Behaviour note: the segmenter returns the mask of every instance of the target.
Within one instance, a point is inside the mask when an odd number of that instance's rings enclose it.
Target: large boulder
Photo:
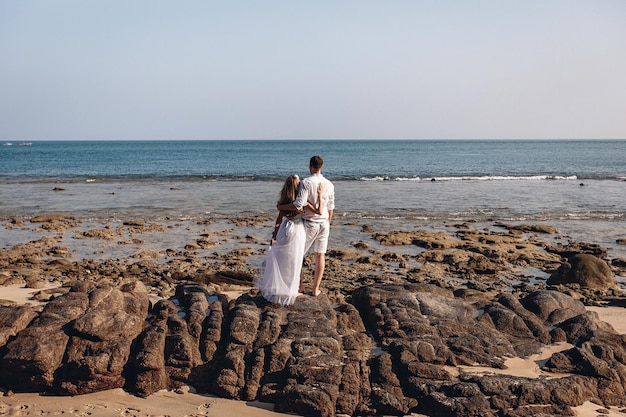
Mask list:
[[[552,415],[572,415],[571,407],[598,397],[598,384],[591,373],[562,378],[532,379],[506,375],[461,373],[457,376],[448,370],[455,365],[506,368],[505,357],[536,355],[542,345],[554,342],[551,330],[555,323],[571,320],[571,325],[563,324],[559,330],[565,334],[576,333],[576,341],[583,343],[594,334],[594,329],[611,329],[593,320],[579,320],[585,316],[583,304],[566,295],[552,291],[538,291],[521,300],[513,296],[501,296],[492,301],[482,301],[472,304],[460,301],[427,285],[382,285],[361,288],[353,293],[353,302],[357,305],[382,353],[371,361],[371,386],[370,407],[378,413],[400,415],[415,412],[436,416],[487,416],[504,415],[515,416],[539,414]],[[601,353],[603,358],[597,358],[597,369],[605,369],[608,362],[617,367],[626,359],[621,351],[608,352],[600,351],[600,340],[591,351]],[[605,389],[600,397],[612,404],[621,404],[622,400]],[[602,373],[611,379],[607,385],[612,386],[623,382],[619,373]],[[611,332],[605,332],[610,337],[616,337]],[[568,363],[562,367],[573,368]]]
[[[566,321],[559,325],[566,333],[568,337],[568,341],[575,345],[570,349],[555,354],[545,363],[545,369],[559,373],[572,373],[590,378],[590,382],[596,384],[597,394],[607,405],[626,406],[626,335],[618,334],[610,325],[599,320],[596,312],[588,312]]]
[[[583,303],[563,293],[556,291],[535,291],[520,301],[524,308],[532,312],[538,317],[543,320],[545,324],[552,325],[582,314],[586,311],[585,307]]]
[[[607,263],[601,259],[589,254],[576,254],[570,258],[567,262],[563,263],[559,269],[548,278],[547,282],[549,285],[570,284],[579,284],[582,288],[597,289],[606,289],[615,285],[615,278],[613,273]]]
[[[125,385],[124,369],[130,356],[132,343],[143,330],[148,312],[149,302],[147,289],[139,280],[119,287],[101,287],[89,292],[89,304],[84,314],[77,318],[68,328],[69,339],[63,365],[58,371],[57,379],[62,392],[75,395],[122,387]]]
[[[128,368],[127,389],[144,397],[163,389],[172,389],[191,382],[196,377],[204,380],[194,380],[192,384],[206,385],[209,377],[202,372],[206,370],[204,363],[211,360],[221,337],[224,306],[228,304],[225,296],[211,293],[201,286],[193,284],[182,284],[177,287],[175,300],[159,300],[154,306],[148,319],[148,325],[137,340]]]
[[[15,339],[8,343],[6,353],[0,362],[3,382],[6,386],[15,391],[34,392],[55,391],[55,378],[57,371],[62,365],[67,345],[70,338],[65,329],[76,319],[84,314],[89,305],[89,299],[87,293],[80,291],[72,291],[49,302],[41,313],[31,324],[16,335]]]

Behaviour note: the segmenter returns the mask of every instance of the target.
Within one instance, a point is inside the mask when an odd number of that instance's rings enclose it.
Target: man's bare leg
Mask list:
[[[314,279],[312,291],[312,296],[318,296],[321,292],[319,288],[320,286],[324,271],[325,265],[325,253],[314,253],[315,260],[315,264]]]

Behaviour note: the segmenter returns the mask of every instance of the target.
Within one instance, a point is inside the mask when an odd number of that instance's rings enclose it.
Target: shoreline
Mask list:
[[[27,417],[56,415],[77,416],[114,417],[122,415],[135,417],[144,416],[148,417],[167,416],[175,417],[190,416],[197,417],[219,415],[249,417],[272,417],[297,415],[273,412],[274,405],[257,401],[249,402],[225,399],[210,395],[194,393],[188,386],[176,391],[160,391],[147,398],[138,397],[128,393],[121,389],[116,389],[69,397],[47,396],[29,393],[5,394],[0,400],[0,414],[11,416],[22,416]]]
[[[121,415],[136,417],[176,417],[191,416],[195,417],[208,416],[273,417],[299,416],[291,413],[278,413],[273,411],[273,405],[256,402],[248,402],[224,399],[212,396],[189,393],[159,392],[146,399],[133,396],[119,389],[71,397],[48,397],[35,394],[18,394],[0,398],[0,412],[16,417],[34,417],[60,415],[81,417],[87,415],[95,417],[117,417]],[[576,417],[596,417],[600,415],[610,417],[625,417],[626,412],[608,408],[586,401],[582,406],[572,407]],[[409,417],[429,417],[423,414],[412,413]]]

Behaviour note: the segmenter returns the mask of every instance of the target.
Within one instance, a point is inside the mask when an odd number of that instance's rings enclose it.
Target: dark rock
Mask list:
[[[626,259],[622,258],[613,258],[611,262],[612,265],[619,268],[626,268]]]
[[[457,247],[461,242],[448,234],[441,232],[416,231],[412,232],[404,231],[394,231],[386,233],[377,233],[372,236],[373,239],[379,241],[382,245],[389,246],[414,245],[429,249],[439,248],[440,249],[445,249]]]
[[[507,339],[513,346],[517,355],[522,356],[527,356],[539,350],[542,344],[538,341],[534,340],[534,334],[525,322],[525,320],[513,311],[497,303],[492,303],[485,307],[484,314],[480,319],[485,321],[487,316],[493,325],[498,331],[503,333]]]
[[[499,271],[509,269],[497,256],[492,253],[488,256],[484,254],[468,250],[457,250],[449,253],[445,251],[437,250],[429,250],[418,255],[417,260],[424,263],[435,263],[447,265],[449,270],[453,270],[464,276],[471,277],[476,279],[491,280],[495,279]]]
[[[256,338],[258,328],[260,323],[261,311],[254,303],[240,303],[233,310],[223,350],[215,363],[217,371],[212,389],[215,393],[225,398],[242,399],[246,383],[245,376],[247,358],[253,353],[253,344]]]
[[[519,302],[528,310],[532,312],[546,324],[551,325],[558,323],[583,313],[586,311],[585,306],[579,301],[565,294],[555,291],[549,291],[546,290],[533,292]]]
[[[127,390],[144,398],[161,389],[177,390],[184,384],[193,385],[198,392],[243,400],[273,402],[277,411],[308,416],[366,416],[420,413],[432,416],[515,416],[572,415],[571,408],[590,400],[606,406],[626,406],[626,335],[621,335],[570,296],[554,291],[536,291],[521,299],[513,295],[456,298],[451,291],[432,284],[384,284],[359,288],[351,295],[351,304],[324,295],[299,297],[295,305],[284,307],[266,302],[262,297],[246,294],[231,302],[200,284],[179,284],[173,298],[160,300],[149,310],[146,290],[140,283],[116,287],[83,283],[51,300],[39,315],[33,310],[5,306],[0,328],[9,328],[12,319],[17,323],[0,354],[2,384],[10,390],[76,394],[123,386]],[[553,378],[530,379],[494,373],[478,374],[450,367],[475,365],[506,369],[506,358],[536,354],[542,346],[563,340],[572,344],[572,348],[553,354],[541,368],[554,374]]]
[[[80,316],[84,314],[89,304],[89,299],[87,293],[79,292],[70,292],[49,302],[39,316],[35,319],[31,325],[18,333],[15,339],[7,344],[7,353],[2,357],[1,364],[2,376],[5,384],[14,391],[27,392],[44,392],[56,390],[55,375],[58,369],[62,366],[66,348],[70,338],[64,328]]]
[[[66,220],[66,217],[64,215],[56,214],[46,214],[42,215],[36,216],[30,219],[31,223],[40,223],[57,222]]]
[[[89,293],[89,305],[84,314],[76,318],[68,330],[70,337],[65,354],[63,366],[59,369],[57,378],[62,390],[72,395],[84,394],[103,390],[123,387],[126,381],[122,374],[131,354],[131,344],[143,329],[148,310],[149,303],[147,290],[141,282],[136,281],[117,288],[111,287],[98,288]]]
[[[171,380],[167,374],[165,368],[165,341],[168,330],[166,318],[161,318],[157,319],[156,316],[151,321],[151,326],[142,333],[135,345],[135,352],[130,363],[132,371],[126,384],[127,389],[142,397],[146,397],[153,393],[163,389],[169,389],[173,387]]]
[[[292,359],[285,370],[287,383],[278,399],[290,405],[291,412],[308,414],[309,403],[320,401],[320,415],[334,415],[335,407],[339,394],[339,388],[341,383],[343,364],[343,355],[341,337],[337,331],[337,321],[336,313],[326,296],[308,297],[288,311],[287,318],[287,324],[281,337],[295,339],[292,343]]]
[[[418,402],[415,398],[407,398],[404,394],[401,382],[395,374],[393,368],[392,357],[388,354],[383,354],[373,359],[371,366],[372,371],[371,378],[371,382],[372,386],[371,395],[372,406],[377,415],[407,415],[411,409],[417,406]]]
[[[137,341],[128,375],[127,388],[145,397],[161,389],[173,389],[187,383],[192,383],[205,388],[209,380],[206,374],[206,362],[211,360],[221,338],[223,314],[223,306],[227,304],[224,296],[211,293],[201,286],[193,284],[178,285],[176,292],[176,304],[169,300],[159,300],[152,309],[152,316],[148,319],[150,326],[145,329]]]
[[[479,312],[470,304],[453,298],[450,292],[431,285],[385,285],[378,287],[365,287],[353,293],[353,301],[367,320],[368,327],[383,349],[388,349],[393,342],[401,340],[405,343],[412,340],[426,340],[434,346],[444,347],[439,349],[450,365],[463,364],[467,365],[480,364],[501,367],[504,356],[514,355],[515,351],[511,343],[489,323],[478,320]]]
[[[511,295],[504,295],[498,298],[498,303],[510,309],[523,320],[525,325],[531,332],[534,337],[542,344],[550,344],[554,341],[548,330],[545,326],[545,319],[542,317],[537,315],[535,310],[532,307],[534,297],[539,297],[543,292],[534,292],[525,298],[524,297],[525,303],[521,302],[518,298]],[[570,296],[568,301],[563,301],[564,304],[574,301]],[[508,334],[514,335],[514,332],[505,332]],[[556,297],[561,298],[560,292]]]
[[[612,287],[615,283],[615,278],[610,268],[603,260],[588,254],[578,254],[573,256],[556,271],[547,281],[548,285],[569,284],[577,284],[584,288],[599,289],[604,289]]]
[[[337,315],[337,329],[342,341],[345,358],[341,378],[340,389],[341,395],[337,398],[336,409],[337,414],[353,415],[357,414],[368,414],[368,405],[371,392],[371,385],[363,381],[370,381],[370,371],[369,360],[372,354],[373,342],[367,334],[364,325],[357,309],[348,303],[335,307]]]
[[[586,341],[592,337],[598,332],[601,332],[605,334],[616,334],[616,332],[610,324],[599,320],[597,313],[589,311],[584,312],[567,320],[566,320],[558,325],[565,333],[567,336],[567,342],[578,345]]]
[[[512,231],[530,232],[548,234],[554,234],[558,232],[554,226],[544,225],[529,225],[525,224],[515,225],[510,225],[499,223],[496,226],[500,226]]]
[[[595,256],[601,259],[606,259],[607,255],[607,250],[599,245],[585,242],[574,242],[567,244],[544,244],[545,249],[547,252],[557,254],[563,258],[568,259],[579,254],[587,254]]]
[[[436,391],[431,392],[422,399],[417,410],[422,413],[428,413],[429,416],[437,417],[452,416],[474,416],[495,417],[496,415],[491,409],[490,403],[486,396],[482,393],[477,385],[470,383],[461,382],[457,383],[444,384]]]
[[[9,339],[14,336],[20,331],[27,327],[34,318],[37,317],[37,313],[31,306],[24,306],[8,307],[0,306],[0,347],[5,346]]]

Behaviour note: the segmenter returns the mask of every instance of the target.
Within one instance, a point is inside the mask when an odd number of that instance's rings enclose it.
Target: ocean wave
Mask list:
[[[594,211],[578,212],[565,212],[561,211],[545,212],[514,212],[504,209],[478,209],[474,210],[450,211],[430,211],[426,213],[422,210],[391,210],[385,213],[369,211],[365,212],[358,212],[344,211],[340,216],[345,219],[353,218],[358,219],[398,220],[415,221],[453,221],[457,222],[472,221],[493,221],[516,222],[542,222],[565,221],[606,221],[611,222],[624,220],[625,216],[623,212]]]
[[[577,180],[580,178],[575,175],[570,176],[548,175],[530,175],[526,176],[496,175],[492,176],[486,175],[478,175],[474,176],[439,176],[423,178],[419,177],[401,177],[383,176],[361,177],[358,180],[365,181],[429,181],[433,182],[440,181],[519,181],[523,180],[525,181],[534,180],[538,181],[551,180]],[[341,178],[348,181],[351,178]]]
[[[379,176],[376,176],[372,177],[362,177],[358,178],[359,180],[364,181],[419,181],[423,180],[419,177],[399,177]],[[353,178],[345,177],[340,179],[344,180],[349,180]]]
[[[563,215],[556,217],[556,219],[561,220],[610,220],[608,221],[620,220],[624,218],[624,213],[593,212],[587,212],[585,213],[567,213]]]
[[[204,182],[281,182],[290,174],[281,175],[273,173],[260,175],[134,175],[53,175],[45,176],[29,175],[17,176],[0,174],[0,183],[111,183],[158,182],[168,183],[175,182],[189,183]],[[381,182],[479,182],[491,181],[495,182],[514,181],[581,181],[586,180],[626,181],[626,176],[607,176],[551,175],[547,174],[537,175],[442,175],[430,177],[413,176],[363,175],[334,175],[332,172],[324,175],[332,181]]]

